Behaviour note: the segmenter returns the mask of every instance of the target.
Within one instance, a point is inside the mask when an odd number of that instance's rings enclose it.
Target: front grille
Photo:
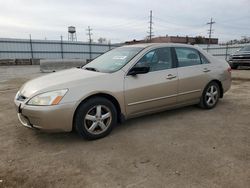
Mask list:
[[[243,56],[234,56],[231,58],[235,60],[240,59],[250,59],[250,55],[245,55]]]

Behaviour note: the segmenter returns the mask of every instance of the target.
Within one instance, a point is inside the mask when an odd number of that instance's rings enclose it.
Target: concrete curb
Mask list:
[[[39,65],[40,63],[40,59],[0,59],[0,66],[5,66],[20,65]]]
[[[86,63],[86,61],[82,59],[60,59],[56,60],[55,59],[51,60],[41,60],[40,65],[40,71],[43,72],[47,73],[48,72],[55,72],[61,70],[67,69],[75,67],[79,67],[85,65]]]

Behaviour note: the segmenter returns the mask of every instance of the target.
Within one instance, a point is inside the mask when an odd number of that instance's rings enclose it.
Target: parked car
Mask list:
[[[229,59],[229,63],[232,69],[237,69],[239,65],[240,66],[250,66],[250,45],[246,45],[246,46],[242,48],[235,53],[230,56]]]
[[[82,67],[61,71],[43,76],[30,81],[23,85],[16,95],[14,100],[20,122],[27,127],[49,131],[70,131],[74,129],[83,137],[89,139],[96,139],[108,135],[116,124],[130,118],[183,106],[198,104],[205,109],[209,109],[214,108],[225,92],[229,90],[231,83],[231,69],[228,63],[218,60],[204,51],[191,45],[177,44],[152,44],[151,43],[119,47],[104,54]]]

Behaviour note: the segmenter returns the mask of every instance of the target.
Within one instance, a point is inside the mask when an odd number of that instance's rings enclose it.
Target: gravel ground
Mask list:
[[[41,75],[37,66],[17,66],[13,67],[0,67],[0,179],[0,187],[101,187],[125,187],[129,188],[152,187],[220,187],[231,188],[240,187],[245,188],[250,186],[250,70],[241,70],[233,71],[234,80],[231,89],[213,110],[203,110],[194,106],[173,110],[129,120],[122,125],[118,125],[108,137],[94,141],[86,141],[78,137],[76,133],[62,133],[52,134],[31,130],[21,126],[17,119],[13,101],[16,92],[23,83],[31,78]]]

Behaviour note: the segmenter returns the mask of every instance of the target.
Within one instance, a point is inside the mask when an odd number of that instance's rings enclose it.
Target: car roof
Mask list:
[[[139,43],[141,44],[126,45],[122,47],[139,47],[143,48],[154,47],[159,47],[163,46],[170,47],[191,47],[196,48],[192,45],[188,44],[172,43]]]

